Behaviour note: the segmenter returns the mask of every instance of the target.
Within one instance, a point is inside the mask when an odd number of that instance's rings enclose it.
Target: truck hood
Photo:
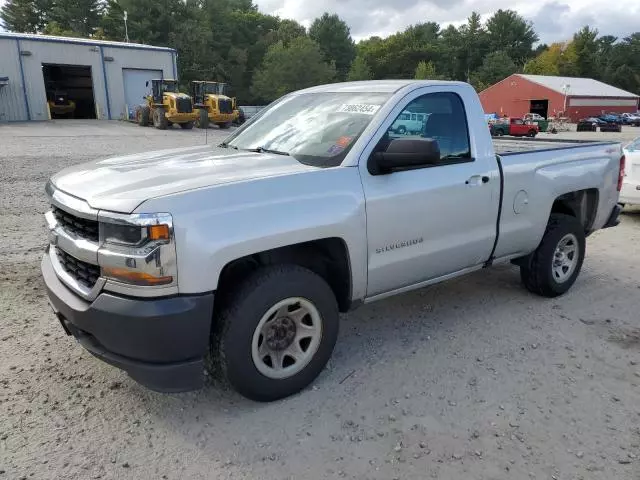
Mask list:
[[[193,147],[149,152],[94,161],[70,167],[53,176],[51,181],[56,188],[76,197],[86,200],[92,208],[129,213],[146,200],[157,197],[195,189],[274,176],[283,175],[312,170],[319,168],[301,164],[292,157],[273,154],[247,152],[209,146]]]

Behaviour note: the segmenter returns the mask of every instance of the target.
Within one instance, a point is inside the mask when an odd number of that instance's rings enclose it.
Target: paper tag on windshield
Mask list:
[[[339,107],[338,112],[345,113],[358,113],[368,115],[374,115],[379,109],[381,105],[367,104],[344,104]]]

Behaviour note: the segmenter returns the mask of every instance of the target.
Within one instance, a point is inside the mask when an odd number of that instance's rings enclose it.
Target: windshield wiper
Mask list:
[[[231,145],[225,142],[222,143],[217,146],[221,148],[231,148],[237,150],[238,150],[238,147],[233,145]]]
[[[268,153],[286,156],[290,156],[290,154],[286,152],[282,151],[267,149],[263,147],[256,147],[258,148],[248,149],[244,149],[247,151],[258,153]]]

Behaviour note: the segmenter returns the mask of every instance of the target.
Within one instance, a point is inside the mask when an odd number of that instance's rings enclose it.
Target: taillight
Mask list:
[[[619,175],[617,189],[619,191],[621,191],[625,174],[625,167],[626,159],[624,155],[620,158],[619,169]]]

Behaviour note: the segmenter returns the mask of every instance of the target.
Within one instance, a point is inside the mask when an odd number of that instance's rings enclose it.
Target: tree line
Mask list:
[[[128,13],[128,38],[133,42],[172,47],[177,50],[180,80],[184,87],[192,80],[212,80],[229,82],[242,103],[265,103],[293,90],[333,81],[402,78],[463,80],[469,82],[479,91],[514,73],[573,76],[594,78],[640,95],[640,31],[622,39],[608,35],[600,36],[597,30],[585,26],[564,43],[541,44],[532,24],[513,10],[499,10],[485,22],[474,11],[463,25],[443,28],[436,22],[419,23],[386,38],[374,37],[355,43],[345,22],[336,15],[327,13],[316,19],[308,30],[298,22],[261,13],[251,0],[8,0],[0,10],[3,27],[10,31],[123,41],[125,37],[124,11]]]

